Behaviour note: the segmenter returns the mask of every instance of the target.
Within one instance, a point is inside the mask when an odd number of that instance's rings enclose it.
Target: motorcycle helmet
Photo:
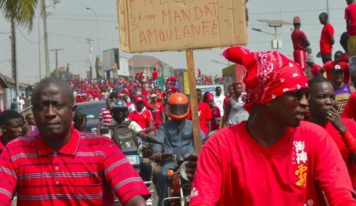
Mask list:
[[[118,101],[112,108],[111,110],[112,116],[115,121],[119,123],[123,122],[128,116],[128,108],[124,102],[122,101]]]
[[[169,117],[174,120],[180,120],[185,119],[189,111],[188,104],[189,103],[188,99],[184,94],[180,93],[173,93],[168,99],[167,103],[168,107],[168,111],[167,112]]]

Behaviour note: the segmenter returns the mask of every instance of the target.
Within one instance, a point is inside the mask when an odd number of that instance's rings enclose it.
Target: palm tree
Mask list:
[[[16,96],[18,96],[18,82],[17,70],[16,47],[16,24],[18,24],[26,27],[30,30],[32,29],[33,19],[35,15],[35,11],[37,3],[37,0],[0,0],[0,9],[3,13],[6,19],[8,19],[11,23],[11,48],[12,70],[12,76],[15,81],[16,85]]]

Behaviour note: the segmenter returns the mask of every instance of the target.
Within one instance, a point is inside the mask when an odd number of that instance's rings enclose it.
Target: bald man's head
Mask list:
[[[40,93],[45,89],[49,87],[50,83],[51,84],[58,86],[67,97],[68,95],[68,99],[73,106],[74,102],[73,92],[71,88],[68,84],[68,83],[60,79],[50,77],[42,80],[35,86],[32,96],[31,101],[32,105],[34,105],[34,101],[36,101],[36,96]]]

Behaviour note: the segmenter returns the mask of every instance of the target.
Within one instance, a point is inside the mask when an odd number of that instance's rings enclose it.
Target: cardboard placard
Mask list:
[[[247,45],[247,35],[245,5],[245,0],[117,0],[118,17],[120,28],[120,37],[121,49],[127,52],[169,51],[177,51],[191,49],[222,47],[234,45]]]

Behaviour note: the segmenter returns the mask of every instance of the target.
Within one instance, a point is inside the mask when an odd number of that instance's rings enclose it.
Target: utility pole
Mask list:
[[[41,6],[41,12],[43,19],[44,34],[44,38],[45,56],[45,65],[46,77],[49,77],[50,75],[49,57],[49,51],[48,40],[47,23],[47,16],[46,5],[45,0],[40,0]]]
[[[55,65],[55,70],[58,69],[58,53],[59,51],[63,51],[65,49],[59,48],[61,49],[53,49],[49,51],[54,51],[55,53],[55,61],[56,67]]]
[[[90,65],[89,70],[89,79],[92,79],[92,51],[91,42],[95,41],[94,40],[89,38],[84,39],[87,41],[89,48],[89,61]]]

